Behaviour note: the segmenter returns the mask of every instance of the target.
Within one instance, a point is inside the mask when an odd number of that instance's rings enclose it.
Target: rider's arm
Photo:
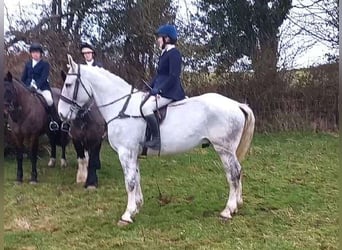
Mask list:
[[[50,65],[46,62],[45,64],[44,62],[44,65],[42,69],[42,74],[41,72],[40,78],[36,79],[35,82],[38,88],[41,89],[44,83],[47,82],[49,74]]]

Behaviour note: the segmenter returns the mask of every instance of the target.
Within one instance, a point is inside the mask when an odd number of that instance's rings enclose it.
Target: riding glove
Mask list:
[[[35,93],[37,92],[37,88],[36,88],[32,86],[30,86],[29,89],[30,92]]]

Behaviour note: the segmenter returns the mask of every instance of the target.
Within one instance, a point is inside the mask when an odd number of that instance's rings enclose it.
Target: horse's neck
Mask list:
[[[17,103],[21,106],[23,111],[26,110],[30,109],[35,108],[35,105],[39,104],[39,102],[38,98],[31,94],[31,92],[26,89],[24,85],[19,82],[15,81],[16,82],[13,82],[15,90],[16,90],[17,94],[16,93],[17,99]]]
[[[110,80],[107,76],[102,76],[99,80],[98,76],[92,75],[90,80],[92,85],[93,93],[96,104],[100,107],[107,104],[114,102],[122,97],[123,99],[104,108],[100,108],[100,111],[104,119],[108,121],[114,115],[118,114],[122,108],[126,98],[123,97],[130,94],[132,87],[128,84],[118,77],[113,77]],[[110,114],[104,111],[104,109],[110,109]]]

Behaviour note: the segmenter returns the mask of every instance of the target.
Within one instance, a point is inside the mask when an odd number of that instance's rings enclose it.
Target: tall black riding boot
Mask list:
[[[52,105],[48,107],[48,114],[50,118],[49,129],[52,131],[57,131],[59,130],[59,126],[57,122],[59,119],[59,117],[56,109],[54,105]]]
[[[145,145],[147,147],[157,150],[160,148],[160,141],[159,126],[156,118],[154,114],[146,116],[145,117],[147,124],[151,131],[152,135],[152,140],[146,142]]]

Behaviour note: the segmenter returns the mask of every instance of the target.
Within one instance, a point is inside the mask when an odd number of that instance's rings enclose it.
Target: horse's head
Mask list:
[[[63,121],[74,120],[76,117],[78,112],[82,107],[88,103],[92,96],[91,87],[90,81],[83,75],[84,71],[82,71],[82,65],[76,64],[70,55],[68,55],[69,70],[65,78],[64,83],[61,94],[61,97],[58,104],[58,111],[60,116]]]

